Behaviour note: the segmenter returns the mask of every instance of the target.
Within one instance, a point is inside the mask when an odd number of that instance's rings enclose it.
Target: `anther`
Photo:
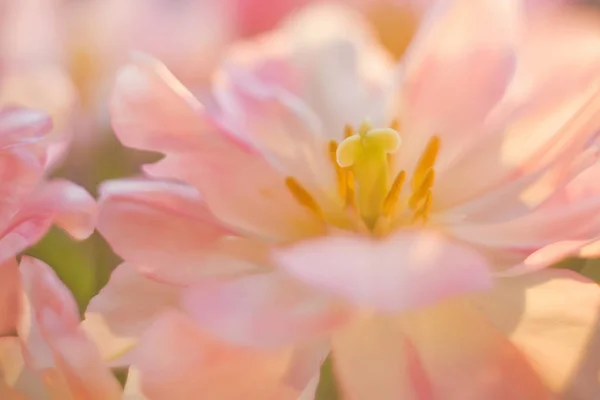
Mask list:
[[[419,204],[430,192],[430,190],[434,183],[435,177],[435,172],[433,168],[428,169],[423,178],[419,187],[415,190],[413,192],[409,200],[409,207],[414,210],[416,209]]]
[[[286,186],[297,201],[302,205],[308,208],[316,214],[317,216],[322,217],[322,212],[320,207],[312,196],[295,178],[291,177],[287,177],[285,181]]]
[[[415,171],[413,175],[412,182],[412,190],[415,191],[421,186],[422,181],[427,173],[434,165],[436,161],[440,146],[440,140],[438,136],[433,136],[428,143],[419,160],[416,166]]]
[[[431,207],[432,199],[432,195],[431,191],[428,191],[420,208],[414,213],[412,218],[411,223],[415,223],[420,220],[426,223],[428,220]]]
[[[352,126],[350,125],[345,125],[344,130],[344,139],[348,138],[349,137],[354,135],[354,130]]]
[[[403,184],[406,178],[406,172],[403,170],[398,173],[391,186],[389,190],[387,195],[384,200],[382,212],[384,216],[388,217],[392,214],[400,196]]]

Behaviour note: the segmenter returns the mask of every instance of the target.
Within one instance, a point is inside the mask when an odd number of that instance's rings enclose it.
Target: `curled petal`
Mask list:
[[[24,299],[26,311],[20,323],[18,332],[24,343],[24,350],[33,369],[40,372],[46,368],[52,369],[46,376],[47,390],[55,396],[64,396],[69,392],[74,398],[105,399],[121,399],[121,388],[109,369],[104,366],[97,349],[79,328],[79,315],[76,304],[71,294],[47,264],[29,257],[23,257],[20,267],[23,284]]]

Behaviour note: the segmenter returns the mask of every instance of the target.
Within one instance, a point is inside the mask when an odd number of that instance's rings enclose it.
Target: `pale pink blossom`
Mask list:
[[[84,190],[75,184],[61,179],[44,179],[48,166],[47,162],[53,147],[51,141],[45,140],[52,127],[49,117],[42,113],[24,108],[6,107],[0,109],[0,191],[1,195],[0,212],[0,333],[10,331],[14,326],[16,316],[19,310],[17,293],[19,289],[14,258],[21,252],[41,239],[54,223],[66,230],[76,239],[84,239],[93,233],[95,224],[96,208],[94,199]]]
[[[49,163],[55,163],[63,158],[72,134],[72,126],[77,98],[75,88],[68,74],[64,58],[58,6],[61,0],[5,0],[1,6],[0,45],[0,106],[9,105],[25,106],[44,111],[53,118],[53,134],[46,137],[50,144]]]
[[[559,243],[584,243],[600,236],[597,133],[600,126],[600,37],[594,20],[565,10],[524,16],[521,1],[440,1],[428,13],[400,64],[395,66],[367,33],[362,19],[333,5],[307,10],[274,33],[236,47],[215,78],[212,103],[204,105],[157,60],[141,56],[120,71],[111,104],[113,128],[124,145],[164,153],[166,158],[144,169],[152,179],[111,181],[102,185],[99,230],[125,262],[87,309],[85,327],[97,340],[105,357],[136,366],[142,391],[167,399],[165,386],[176,381],[183,393],[226,393],[247,380],[278,391],[281,383],[311,397],[323,358],[329,353],[344,399],[595,399],[600,391],[597,373],[599,287],[569,271],[544,269],[570,252],[548,251]],[[223,364],[222,352],[203,354],[204,334],[256,350],[264,361],[245,364],[242,350],[230,353],[233,362]],[[292,345],[294,358],[284,358]]]
[[[19,266],[15,265],[21,284],[19,294],[23,300],[23,309],[19,316],[18,337],[7,336],[0,338],[0,397],[5,400],[37,400],[48,399],[81,400],[115,400],[123,398],[121,387],[108,368],[104,366],[98,350],[79,327],[79,313],[74,299],[71,294],[49,266],[38,260],[24,256]]]

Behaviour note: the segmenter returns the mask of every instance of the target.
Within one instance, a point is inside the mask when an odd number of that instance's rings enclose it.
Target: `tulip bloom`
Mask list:
[[[108,285],[89,305],[86,327],[100,337],[103,351],[116,355],[143,335],[144,353],[129,359],[140,370],[142,390],[153,394],[164,383],[176,350],[184,355],[193,342],[176,339],[182,331],[173,320],[150,342],[158,314],[183,311],[205,332],[230,343],[282,354],[293,345],[295,357],[278,359],[270,368],[241,368],[240,377],[254,381],[275,380],[309,392],[323,359],[329,354],[344,399],[505,399],[596,398],[598,361],[586,356],[596,340],[600,293],[597,285],[568,271],[541,270],[600,234],[597,135],[600,124],[600,38],[590,22],[570,14],[527,15],[527,25],[522,24],[521,2],[439,1],[429,12],[401,62],[396,66],[366,32],[361,18],[338,7],[311,8],[271,35],[237,46],[215,78],[212,103],[202,105],[160,62],[143,56],[120,72],[111,104],[113,128],[126,146],[165,153],[165,158],[144,170],[153,180],[122,180],[103,184],[98,228],[126,263],[117,269]],[[188,392],[219,393],[208,378],[221,358],[195,356],[180,364],[178,384]],[[245,366],[242,354],[231,352],[226,365]]]
[[[93,233],[95,222],[95,201],[85,190],[70,182],[60,179],[48,180],[44,178],[53,147],[53,141],[46,139],[52,127],[49,117],[39,112],[22,108],[6,107],[0,110],[0,168],[2,177],[0,184],[2,199],[0,206],[0,224],[2,230],[0,236],[0,333],[4,333],[14,328],[15,320],[19,311],[18,300],[19,283],[17,266],[14,260],[15,256],[41,239],[50,228],[53,223],[64,228],[76,239],[84,239]]]

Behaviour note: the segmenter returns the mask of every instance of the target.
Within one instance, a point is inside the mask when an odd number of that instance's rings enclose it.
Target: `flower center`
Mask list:
[[[414,169],[410,182],[410,191],[403,197],[403,188],[407,179],[407,172],[403,169],[394,174],[391,155],[399,150],[401,143],[398,121],[393,121],[389,128],[373,129],[369,122],[363,122],[355,134],[353,127],[347,126],[345,132],[345,139],[339,144],[335,141],[329,142],[329,150],[337,177],[337,192],[347,208],[358,213],[368,228],[374,232],[387,231],[391,225],[398,221],[410,224],[428,221],[432,200],[432,189],[435,179],[435,171],[434,167],[440,147],[440,139],[434,135],[427,144]],[[318,203],[307,190],[291,177],[285,180],[289,190],[300,203],[312,210],[326,221]]]

